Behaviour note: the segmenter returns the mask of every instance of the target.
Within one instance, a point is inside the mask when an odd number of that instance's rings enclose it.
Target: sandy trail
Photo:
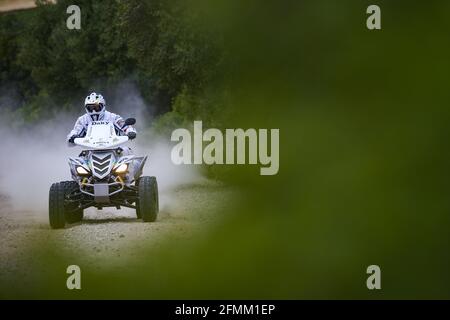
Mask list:
[[[156,223],[146,223],[136,219],[134,210],[128,209],[124,210],[108,209],[99,210],[93,209],[86,210],[85,219],[80,223],[70,225],[62,230],[51,230],[48,223],[47,212],[15,211],[12,207],[8,206],[5,198],[1,199],[3,205],[0,211],[0,284],[9,278],[29,274],[28,266],[31,260],[39,259],[29,248],[38,241],[46,243],[58,243],[66,255],[75,259],[74,264],[87,264],[96,268],[124,268],[138,260],[140,249],[144,248],[148,249],[159,246],[167,240],[184,241],[189,239],[199,230],[220,219],[216,215],[217,210],[225,205],[234,192],[227,187],[215,182],[207,181],[201,184],[182,186],[172,189],[161,196],[172,198],[161,210]]]

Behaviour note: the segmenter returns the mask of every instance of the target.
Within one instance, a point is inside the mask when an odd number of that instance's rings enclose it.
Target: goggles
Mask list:
[[[86,105],[86,110],[87,108],[88,112],[100,112],[103,108],[103,104],[88,104],[90,105]]]

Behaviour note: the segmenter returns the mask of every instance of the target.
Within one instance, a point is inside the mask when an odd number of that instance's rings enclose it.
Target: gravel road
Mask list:
[[[234,192],[227,187],[215,182],[207,181],[201,184],[180,186],[161,195],[161,210],[156,223],[146,223],[136,219],[134,210],[128,209],[123,210],[109,209],[98,210],[94,209],[87,209],[83,222],[71,225],[62,230],[51,230],[48,223],[47,212],[17,211],[8,203],[8,198],[0,197],[2,205],[0,211],[0,283],[7,281],[10,277],[28,273],[27,267],[30,263],[30,259],[38,259],[29,248],[36,242],[41,241],[48,243],[58,243],[68,256],[76,257],[76,264],[88,264],[97,268],[117,268],[124,267],[136,259],[141,247],[159,246],[168,239],[181,241],[191,238],[196,231],[219,219],[215,213],[226,204]]]

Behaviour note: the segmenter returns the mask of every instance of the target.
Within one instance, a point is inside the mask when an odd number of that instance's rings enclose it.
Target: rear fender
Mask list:
[[[143,157],[138,157],[140,158],[139,161],[140,161],[139,165],[137,169],[134,173],[134,180],[137,181],[142,174],[143,172],[143,168],[147,160],[147,156]]]

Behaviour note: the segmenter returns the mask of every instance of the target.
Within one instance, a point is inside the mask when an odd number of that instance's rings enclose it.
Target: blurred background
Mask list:
[[[450,237],[449,158],[450,118],[448,80],[450,69],[450,2],[380,1],[382,30],[370,31],[366,27],[368,1],[244,1],[230,0],[74,1],[38,2],[34,9],[0,13],[0,105],[3,126],[14,132],[22,132],[62,114],[74,117],[82,112],[82,100],[91,89],[104,93],[109,105],[126,108],[128,100],[119,100],[132,91],[142,99],[143,131],[169,141],[172,129],[191,126],[193,120],[202,120],[204,128],[280,128],[280,171],[276,176],[259,176],[259,165],[201,167],[201,174],[236,191],[230,207],[195,208],[194,216],[208,210],[219,220],[192,232],[188,239],[163,238],[157,247],[141,245],[134,260],[124,268],[102,271],[83,264],[83,290],[72,293],[65,288],[65,266],[77,263],[77,254],[60,254],[64,242],[53,242],[51,236],[33,239],[26,249],[34,272],[10,273],[0,281],[0,297],[62,298],[231,299],[418,299],[450,299]],[[382,290],[368,291],[366,268],[373,264],[380,265]],[[81,7],[81,30],[66,29],[67,7],[75,3]]]

